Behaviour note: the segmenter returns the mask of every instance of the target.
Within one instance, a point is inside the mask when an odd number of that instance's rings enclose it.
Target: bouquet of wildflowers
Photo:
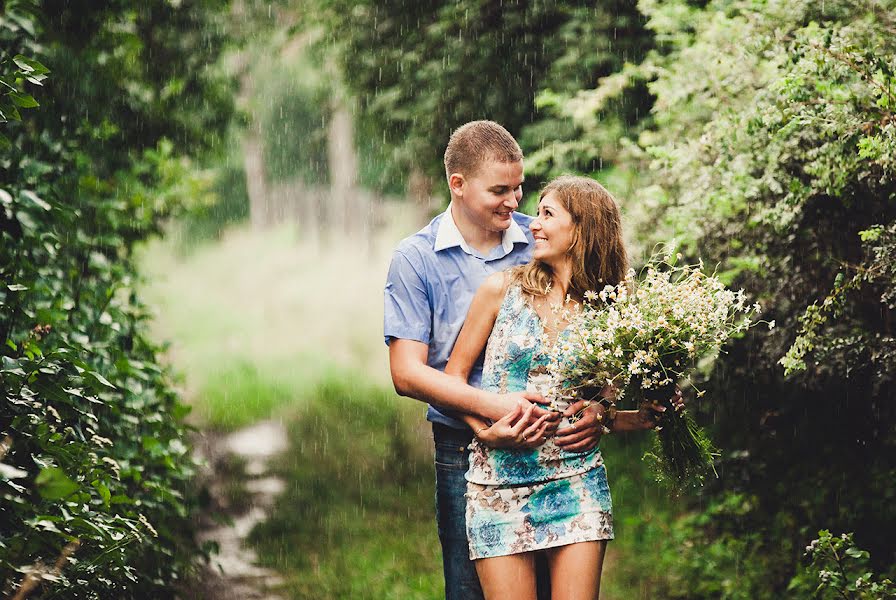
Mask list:
[[[609,384],[617,390],[616,402],[630,397],[637,401],[670,402],[677,382],[688,377],[700,360],[713,356],[729,338],[750,328],[753,316],[761,310],[758,304],[748,305],[744,292],[729,290],[716,276],[702,273],[703,264],[678,266],[668,257],[652,259],[643,269],[641,279],[631,269],[625,280],[618,285],[587,293],[581,309],[570,326],[572,353],[556,348],[551,365],[555,380],[566,386],[559,394],[576,397],[581,389],[600,389]],[[700,483],[709,472],[714,472],[713,459],[717,454],[711,442],[684,409],[665,411],[658,421],[655,451],[648,456],[654,459],[658,479],[667,481],[677,488]]]

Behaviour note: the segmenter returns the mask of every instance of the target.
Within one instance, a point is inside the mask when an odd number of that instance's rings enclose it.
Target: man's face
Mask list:
[[[510,226],[512,214],[518,206],[522,196],[522,184],[524,180],[522,161],[516,162],[501,162],[490,160],[481,165],[477,173],[470,177],[464,177],[461,185],[454,188],[459,207],[463,212],[467,220],[489,231],[502,232]]]

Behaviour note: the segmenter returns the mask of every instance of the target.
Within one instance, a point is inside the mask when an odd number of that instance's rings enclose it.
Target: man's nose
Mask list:
[[[519,199],[514,191],[505,201],[505,204],[509,207],[515,210],[519,205]]]

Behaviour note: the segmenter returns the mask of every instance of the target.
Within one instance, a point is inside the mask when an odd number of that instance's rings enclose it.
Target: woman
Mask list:
[[[570,452],[546,437],[544,417],[527,426],[530,409],[519,409],[491,425],[475,417],[464,418],[475,433],[467,476],[467,529],[471,552],[487,600],[512,599],[535,599],[534,551],[546,552],[554,600],[597,599],[606,541],[613,538],[611,500],[602,456],[596,447]],[[535,240],[532,263],[491,276],[477,292],[445,372],[465,379],[485,347],[482,388],[501,393],[533,389],[546,395],[555,384],[548,372],[549,354],[556,345],[566,354],[572,351],[566,335],[569,320],[587,291],[620,283],[628,267],[618,207],[612,196],[597,182],[583,177],[564,176],[549,183],[541,194],[537,217],[530,226]],[[655,425],[649,410],[617,412],[605,398],[587,409],[597,411],[606,431],[650,429]],[[555,399],[555,407],[565,413],[558,434],[575,418],[566,401]],[[510,439],[516,447],[501,448]]]

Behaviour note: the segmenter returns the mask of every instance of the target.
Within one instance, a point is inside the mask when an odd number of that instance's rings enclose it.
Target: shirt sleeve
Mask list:
[[[385,341],[387,346],[393,338],[414,340],[430,345],[432,332],[432,310],[421,262],[415,261],[402,251],[396,251],[393,255],[388,274],[384,294],[384,331]]]

